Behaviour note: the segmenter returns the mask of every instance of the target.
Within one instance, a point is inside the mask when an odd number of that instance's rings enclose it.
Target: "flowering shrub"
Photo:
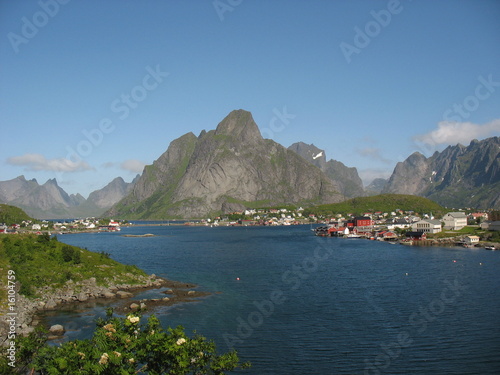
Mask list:
[[[152,315],[142,327],[139,316],[130,315],[125,318],[113,317],[109,312],[107,318],[99,320],[92,339],[71,341],[58,346],[49,346],[45,343],[41,344],[38,333],[38,347],[33,351],[33,337],[20,340],[19,345],[31,348],[28,358],[22,359],[41,374],[96,375],[124,375],[141,373],[154,375],[165,374],[225,374],[225,371],[248,367],[248,363],[241,363],[235,351],[219,355],[216,351],[215,344],[201,336],[190,338],[185,334],[183,327],[163,329],[158,319]]]

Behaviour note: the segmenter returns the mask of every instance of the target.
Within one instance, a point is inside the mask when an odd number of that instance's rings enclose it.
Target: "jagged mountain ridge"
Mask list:
[[[27,180],[23,175],[10,180],[4,181],[0,181],[0,203],[4,203],[21,208],[27,212],[30,216],[41,219],[50,219],[89,216],[99,216],[107,209],[122,198],[131,190],[133,183],[126,183],[120,178],[115,179],[109,184],[103,188],[95,191],[90,194],[88,200],[79,194],[68,194],[60,187],[55,179],[50,179],[42,185],[38,184],[37,179]]]
[[[234,110],[220,122],[215,130],[203,131],[197,138],[193,133],[189,133],[171,142],[166,152],[150,166],[146,166],[142,175],[129,195],[107,212],[108,215],[138,218],[166,218],[170,217],[187,218],[201,217],[217,213],[225,213],[240,210],[250,206],[266,206],[307,202],[316,203],[325,202],[332,203],[342,200],[338,185],[326,177],[322,171],[311,165],[295,153],[269,139],[264,139],[252,117],[251,113],[243,110]]]
[[[346,198],[350,198],[364,196],[365,194],[362,181],[355,167],[347,167],[342,163],[332,159],[327,162],[325,151],[318,148],[312,144],[307,144],[303,142],[298,142],[291,145],[288,149],[296,153],[309,162],[322,170],[332,181],[336,182],[339,187],[340,191]]]
[[[403,162],[397,164],[382,193],[394,193],[420,195],[433,200],[448,207],[462,207],[495,208],[500,207],[500,137],[492,137],[481,141],[473,140],[468,147],[459,144],[448,147],[441,152],[436,152],[428,158],[418,152],[413,153]]]

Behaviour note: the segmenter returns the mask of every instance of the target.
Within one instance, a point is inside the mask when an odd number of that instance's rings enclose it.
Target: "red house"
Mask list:
[[[354,226],[357,227],[372,227],[373,225],[373,221],[370,217],[366,216],[361,216],[363,217],[356,217],[354,220]]]

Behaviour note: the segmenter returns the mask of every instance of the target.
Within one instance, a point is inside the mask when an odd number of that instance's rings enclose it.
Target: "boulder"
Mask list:
[[[137,303],[133,303],[129,306],[131,310],[135,310],[139,308],[139,305]]]
[[[116,294],[117,297],[125,299],[126,298],[131,298],[133,296],[132,293],[124,291],[120,291],[116,292]]]
[[[65,330],[63,326],[59,324],[57,324],[50,327],[49,332],[54,335],[59,336],[63,335],[65,332]]]
[[[52,310],[56,308],[57,304],[53,299],[50,299],[45,303],[44,308],[47,310]]]
[[[77,300],[80,302],[84,302],[88,300],[89,299],[86,293],[85,293],[82,292],[77,295]]]
[[[113,298],[117,296],[113,293],[109,291],[105,292],[103,294],[104,299],[105,298]]]

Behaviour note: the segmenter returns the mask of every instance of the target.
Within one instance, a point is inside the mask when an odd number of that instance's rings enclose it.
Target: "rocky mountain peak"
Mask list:
[[[215,135],[221,135],[230,136],[236,139],[253,143],[263,139],[259,129],[253,118],[251,112],[240,109],[238,110],[234,110],[227,115],[218,125],[215,131]]]
[[[479,141],[473,139],[468,147],[460,144],[446,147],[442,152],[436,151],[431,157],[427,158],[419,153],[414,153],[403,162],[398,163],[383,192],[387,193],[410,194],[420,195],[433,200],[445,206],[488,208],[500,206],[500,143],[500,137],[492,137]]]

